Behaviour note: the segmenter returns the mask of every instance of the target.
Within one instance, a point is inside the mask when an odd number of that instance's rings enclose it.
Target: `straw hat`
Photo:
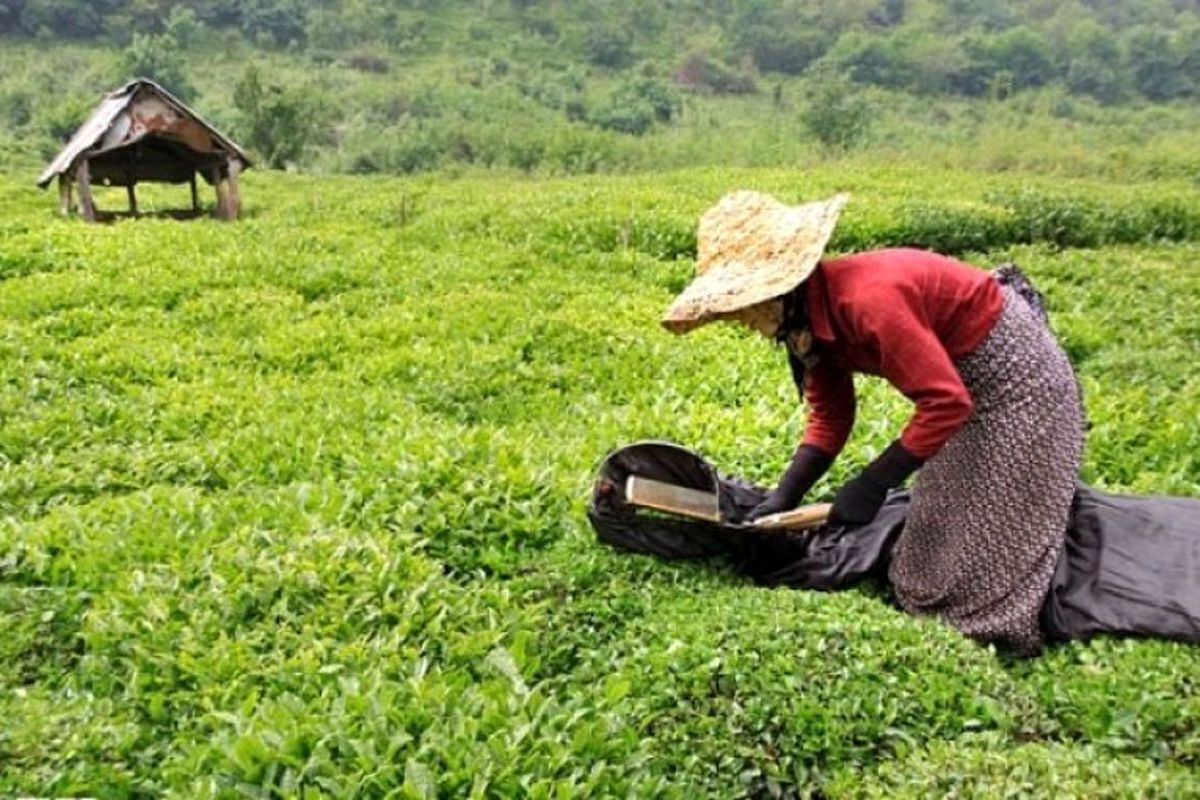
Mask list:
[[[807,279],[816,267],[849,195],[839,194],[827,200],[798,206],[786,206],[768,195],[749,191],[739,191],[727,195],[701,217],[698,230],[698,253],[695,279],[674,301],[661,320],[663,326],[673,333],[684,333],[726,315],[785,294]]]

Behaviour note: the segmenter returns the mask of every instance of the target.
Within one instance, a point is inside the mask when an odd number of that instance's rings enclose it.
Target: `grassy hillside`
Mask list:
[[[1200,15],[1192,3],[1037,2],[886,0],[727,3],[698,0],[597,2],[452,0],[375,4],[329,0],[192,0],[186,3],[59,0],[20,0],[0,7],[0,169],[34,171],[71,134],[101,93],[142,74],[166,83],[253,151],[262,165],[311,172],[402,174],[496,168],[556,175],[686,168],[703,165],[796,167],[851,149],[951,166],[1125,179],[1200,177],[1194,133],[1200,121]]]
[[[531,178],[509,173],[400,179],[300,177],[253,170],[244,177],[247,218],[236,225],[141,220],[94,227],[53,217],[54,199],[13,174],[0,179],[0,371],[0,795],[212,797],[942,796],[1180,797],[1194,795],[1200,758],[1199,649],[1166,642],[1103,640],[1054,648],[1037,661],[1014,662],[939,625],[889,608],[875,586],[833,594],[752,588],[717,564],[668,564],[597,546],[582,514],[594,468],[609,449],[642,437],[665,437],[696,447],[726,470],[767,482],[780,470],[804,421],[779,352],[737,330],[709,328],[681,340],[659,330],[656,317],[691,274],[695,216],[726,189],[752,186],[794,201],[845,188],[855,194],[834,248],[906,243],[935,245],[982,265],[1015,258],[1047,293],[1057,329],[1081,375],[1091,421],[1084,479],[1108,489],[1200,496],[1200,271],[1200,201],[1187,177],[1115,187],[1111,181],[948,169],[932,161],[847,160],[798,170],[696,169],[627,177]],[[816,491],[822,497],[893,437],[910,408],[878,381],[863,381],[860,422],[847,453]],[[182,200],[166,189],[145,196],[146,208]]]

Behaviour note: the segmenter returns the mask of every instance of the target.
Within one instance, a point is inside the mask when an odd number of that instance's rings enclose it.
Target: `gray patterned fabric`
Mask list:
[[[962,429],[922,468],[915,483],[907,524],[898,541],[889,573],[899,603],[911,613],[935,615],[971,637],[1000,642],[1027,654],[1039,651],[1043,641],[1038,618],[1062,547],[1083,448],[1084,422],[1077,384],[1071,366],[1049,330],[1024,299],[1010,287],[1004,287],[1005,309],[991,332],[976,350],[955,362],[974,403],[973,413]]]

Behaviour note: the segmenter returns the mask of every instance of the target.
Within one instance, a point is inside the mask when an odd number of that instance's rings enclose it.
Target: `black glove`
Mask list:
[[[899,486],[904,480],[921,466],[923,461],[904,448],[899,441],[895,441],[856,477],[844,484],[836,494],[828,521],[830,525],[865,524],[873,519],[885,501],[888,490]]]
[[[742,521],[747,523],[768,515],[795,508],[808,490],[825,472],[834,460],[815,446],[802,444],[794,452],[791,463],[784,473],[775,489],[770,492],[764,501],[751,510]]]

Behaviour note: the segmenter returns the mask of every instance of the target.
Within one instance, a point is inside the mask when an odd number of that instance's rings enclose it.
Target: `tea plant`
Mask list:
[[[0,180],[0,795],[122,797],[748,797],[940,795],[1185,796],[1193,791],[1200,748],[1197,648],[1158,641],[1100,641],[1054,648],[1037,661],[1017,663],[938,624],[900,614],[871,586],[831,595],[753,588],[718,564],[673,564],[614,552],[596,544],[582,512],[596,464],[610,449],[643,437],[669,438],[697,448],[726,470],[766,483],[781,469],[804,421],[780,353],[743,332],[715,327],[676,339],[657,327],[658,314],[691,276],[696,216],[727,189],[757,187],[793,202],[847,189],[854,195],[834,248],[921,243],[954,252],[981,266],[1016,259],[1046,292],[1057,331],[1082,376],[1091,423],[1084,479],[1109,489],[1200,496],[1199,205],[1188,185],[1164,181],[1127,187],[861,161],[797,171],[700,170],[621,178],[554,180],[509,177],[385,180],[246,174],[242,222],[140,220],[93,226],[53,216],[54,199],[11,177]],[[847,452],[813,494],[820,499],[892,438],[910,412],[906,401],[877,381],[863,381],[860,422]],[[145,210],[176,202],[170,188],[145,193]],[[123,199],[101,190],[101,207]]]

